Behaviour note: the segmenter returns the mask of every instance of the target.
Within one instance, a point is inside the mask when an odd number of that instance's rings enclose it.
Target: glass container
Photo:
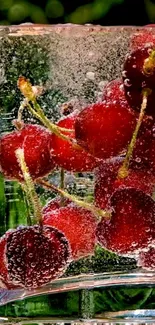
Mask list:
[[[1,135],[0,150],[0,237],[0,322],[6,324],[58,324],[99,323],[112,324],[155,323],[155,276],[153,260],[154,252],[154,228],[153,216],[155,216],[153,182],[153,169],[141,165],[144,148],[140,146],[140,158],[134,154],[137,143],[145,138],[146,143],[144,153],[149,147],[150,141],[154,141],[147,132],[153,132],[153,114],[147,114],[147,105],[130,156],[130,165],[135,157],[135,164],[132,170],[135,175],[128,181],[129,176],[120,178],[118,174],[131,144],[140,115],[140,109],[129,108],[127,87],[133,91],[123,66],[135,50],[136,65],[140,62],[137,50],[150,46],[147,57],[151,63],[151,75],[154,73],[153,41],[155,40],[155,29],[151,27],[108,27],[88,25],[82,26],[69,24],[48,26],[44,25],[23,24],[18,26],[0,26],[0,131]],[[98,134],[99,144],[105,124],[107,132],[105,142],[107,153],[113,140],[114,150],[107,154],[97,154],[89,137],[86,144],[80,137]],[[86,108],[92,109],[95,105],[105,112],[111,105],[122,109],[108,115],[89,115],[82,126],[75,121]],[[121,143],[120,136],[122,131],[122,138],[128,128],[133,130],[118,151],[114,149]],[[144,265],[142,261],[149,250],[152,260]],[[122,108],[132,115],[126,123]],[[146,61],[142,65],[144,77],[150,78],[150,72],[144,73]],[[117,80],[114,88],[108,83]],[[121,196],[121,192],[128,191],[128,196]],[[142,91],[143,99],[150,96]],[[102,218],[106,220],[104,226],[100,225]],[[111,221],[116,228],[106,225]],[[70,122],[62,122],[56,127],[58,120]],[[115,226],[114,213],[118,219]],[[100,143],[104,150],[104,140]],[[118,168],[113,172],[115,164]]]

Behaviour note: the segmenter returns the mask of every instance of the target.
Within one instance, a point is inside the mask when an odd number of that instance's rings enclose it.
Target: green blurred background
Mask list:
[[[0,0],[0,25],[17,24],[28,22],[45,24],[68,23],[73,23],[82,24],[89,23],[105,25],[143,25],[153,23],[155,23],[155,0],[73,0],[69,1],[63,0],[44,0],[40,2],[36,0]]]

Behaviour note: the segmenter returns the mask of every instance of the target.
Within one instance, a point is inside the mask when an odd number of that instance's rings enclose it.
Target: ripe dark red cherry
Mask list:
[[[1,255],[0,262],[0,287],[3,288],[10,288],[9,282],[9,278],[6,262],[5,250],[6,246],[6,237],[4,234],[4,236],[0,238],[0,257]]]
[[[143,98],[143,93],[147,88],[148,94],[147,101],[146,114],[153,116],[155,116],[154,101],[155,103],[155,63],[153,58],[150,64],[152,65],[148,64],[148,58],[150,61],[150,56],[155,47],[152,46],[145,46],[147,47],[138,48],[134,51],[127,55],[124,65],[123,72],[123,79],[126,96],[128,102],[131,107],[139,111],[140,110]]]
[[[41,227],[36,225],[37,226],[28,226],[20,227],[10,233],[7,237],[6,256],[7,260],[7,264],[9,275],[10,280],[15,284],[19,284],[26,288],[35,288],[44,285],[49,282],[53,279],[62,275],[69,261],[70,257],[70,249],[66,237],[59,231],[53,227],[49,227],[45,226]]]
[[[8,281],[8,273],[6,264],[5,259],[5,253],[6,239],[5,234],[4,236],[0,238],[0,257],[1,255],[0,262],[0,279],[3,283],[4,280],[4,283]]]
[[[76,120],[75,125],[75,132],[76,138],[78,143],[85,148],[88,152],[96,157],[103,159],[115,156],[119,154],[122,150],[126,148],[131,139],[136,123],[136,117],[122,102],[120,103],[106,102],[108,103],[97,103],[87,107],[80,112]]]
[[[137,265],[143,268],[144,269],[150,270],[154,270],[155,268],[155,247],[151,246],[153,247],[148,247],[148,248],[140,252],[138,259]]]
[[[89,255],[93,254],[94,250],[95,240],[96,239],[95,234],[97,223],[95,216],[89,211],[85,209],[76,206],[72,203],[65,206],[60,206],[59,208],[55,209],[53,202],[48,204],[52,207],[48,213],[43,211],[43,224],[55,227],[64,233],[70,244],[73,258],[75,259]]]
[[[103,218],[101,222],[98,225],[96,235],[97,233],[98,242],[104,247],[116,253],[122,254],[137,253],[137,250],[144,248],[150,243],[155,234],[155,203],[151,197],[143,192],[136,189],[130,188],[128,189],[119,189],[115,192],[111,198],[111,207],[113,208],[113,212],[111,217],[108,221]]]
[[[151,195],[154,189],[155,178],[150,170],[140,169],[133,169],[129,168],[129,173],[128,177],[119,179],[118,176],[118,171],[121,166],[123,162],[123,158],[114,158],[109,162],[105,162],[101,163],[99,167],[95,171],[95,187],[94,191],[95,199],[95,204],[99,207],[103,209],[107,208],[111,203],[111,197],[117,189],[130,188],[142,190],[144,192]]]
[[[32,178],[35,179],[43,176],[50,172],[54,167],[55,165],[52,158],[50,154],[51,140],[51,133],[49,132],[43,127],[36,125],[27,124],[19,131],[14,131],[6,135],[3,135],[0,139],[0,167],[2,171],[6,178],[22,180],[23,178],[22,173],[20,168],[16,157],[15,152],[19,147],[24,149],[25,160]]]
[[[67,141],[64,140],[54,134],[52,134],[52,147],[51,151],[52,157],[57,165],[69,171],[79,172],[83,172],[92,171],[98,163],[96,159],[85,151],[86,150],[80,150],[79,148],[73,147],[73,145]],[[73,114],[68,116],[62,120],[59,121],[57,125],[61,127],[73,130],[73,132],[62,132],[66,135],[73,139],[75,139],[75,129],[74,131],[76,116],[77,115]]]
[[[19,288],[19,285],[15,285],[10,281],[7,267],[6,254],[6,244],[7,242],[6,235],[3,235],[0,239],[0,271],[0,288],[4,288],[11,289]]]

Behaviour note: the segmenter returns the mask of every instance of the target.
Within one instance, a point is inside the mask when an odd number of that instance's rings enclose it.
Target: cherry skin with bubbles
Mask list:
[[[7,240],[6,235],[3,235],[0,239],[0,257],[1,255],[0,264],[0,287],[2,288],[11,289],[15,289],[21,286],[14,285],[11,281],[10,282],[9,275],[7,266],[6,255],[6,244]]]
[[[127,55],[124,65],[122,74],[123,78],[124,87],[127,101],[132,108],[140,112],[141,105],[143,100],[144,92],[147,96],[146,114],[155,117],[154,101],[155,103],[155,67],[154,50],[154,46],[147,46],[138,48]]]
[[[102,219],[98,225],[96,233],[98,241],[103,247],[116,253],[121,254],[137,254],[137,251],[143,248],[147,247],[154,237],[155,233],[155,222],[154,218],[155,212],[155,202],[150,196],[139,190],[131,188],[126,188],[122,189],[115,191],[111,198],[111,207],[113,210],[111,217],[109,220]]]
[[[150,170],[138,169],[138,167],[134,169],[129,167],[129,173],[127,177],[119,179],[118,175],[118,171],[121,166],[123,162],[123,158],[112,158],[110,162],[105,162],[101,163],[99,167],[95,171],[95,186],[94,191],[95,201],[95,205],[103,209],[108,208],[111,204],[111,197],[117,189],[130,188],[142,190],[144,192],[151,195],[153,193],[154,187],[155,178]],[[130,165],[133,165],[132,160]]]
[[[78,259],[78,258],[94,254],[94,249],[96,238],[95,233],[97,225],[97,221],[95,216],[89,211],[83,208],[77,207],[72,203],[67,202],[64,207],[60,200],[59,208],[55,208],[58,203],[56,199],[56,206],[55,203],[55,199],[49,202],[50,209],[47,210],[48,204],[43,210],[43,224],[46,225],[53,226],[62,231],[70,243],[72,255],[74,259]]]
[[[123,102],[127,107],[128,105],[125,95],[124,88],[124,86],[122,80],[123,79],[115,79],[106,84],[106,85],[103,90],[103,95],[102,99],[107,102],[108,101],[116,103],[117,102]]]
[[[47,174],[56,166],[50,154],[51,140],[51,133],[46,130],[47,129],[38,125],[25,124],[23,128],[20,130],[13,131],[5,135],[0,138],[0,168],[2,172],[6,178],[11,179],[23,180],[23,177],[15,152],[18,148],[23,148],[24,152],[25,160],[29,170],[31,177],[34,179],[45,176]]]
[[[52,280],[57,277],[61,276],[64,272],[71,257],[69,244],[64,234],[53,227],[44,226],[42,227],[36,225],[34,226],[27,226],[19,227],[15,230],[9,233],[7,236],[6,250],[7,266],[8,271],[10,280],[15,284],[19,284],[26,288],[36,288],[44,285]]]
[[[75,125],[75,133],[77,141],[84,148],[91,154],[98,158],[103,159],[109,158],[117,155],[126,148],[130,141],[136,124],[136,115],[128,109],[123,103],[104,102],[102,103],[97,103],[89,106],[83,109],[79,114],[76,120]]]
[[[65,170],[77,172],[84,172],[91,171],[97,166],[98,162],[94,157],[81,148],[75,146],[67,141],[63,139],[62,139],[54,134],[52,134],[51,139],[52,137],[51,145],[52,143],[51,151],[51,155],[57,165],[65,169]],[[77,115],[73,114],[71,114],[57,123],[58,126],[61,127],[72,130],[72,132],[68,132],[66,131],[62,133],[66,135],[72,139],[75,139],[75,123]]]
[[[139,47],[143,47],[149,45],[147,44],[155,45],[155,35],[150,28],[148,29],[147,30],[148,24],[147,26],[142,29],[142,30],[138,32],[133,34],[131,37],[131,41],[130,46],[131,50],[135,50]],[[152,27],[151,25],[150,27]]]
[[[143,268],[144,269],[152,271],[155,269],[155,247],[151,246],[149,247],[145,250],[141,251],[138,257],[138,261],[137,264],[138,266]]]

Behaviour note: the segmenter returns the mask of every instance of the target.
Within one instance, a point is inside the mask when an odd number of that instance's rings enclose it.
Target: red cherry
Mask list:
[[[33,125],[27,124],[19,131],[14,131],[8,134],[1,137],[0,142],[0,166],[3,173],[7,178],[14,179],[22,180],[23,178],[15,153],[16,149],[20,148],[24,149],[25,160],[30,172],[32,178],[35,179],[43,176],[50,172],[55,166],[53,161],[50,156],[51,138],[51,133],[49,132],[43,127],[37,125]]]
[[[102,209],[106,208],[111,204],[110,199],[114,192],[118,189],[125,188],[129,188],[138,189],[143,191],[147,194],[152,194],[154,187],[155,178],[152,175],[151,171],[147,170],[134,170],[129,167],[129,174],[127,178],[121,179],[118,178],[118,171],[122,164],[124,158],[115,158],[109,162],[105,162],[100,165],[95,172],[95,204]]]
[[[84,147],[87,151],[96,157],[103,159],[118,155],[124,148],[126,148],[131,139],[136,123],[136,117],[122,102],[120,103],[106,102],[108,103],[97,103],[87,107],[79,113],[75,123],[75,130],[76,138],[79,144]]]
[[[131,41],[130,46],[132,50],[139,48],[137,47],[142,47],[152,44],[152,45],[155,44],[155,35],[150,28],[148,30],[146,29],[147,27],[152,27],[152,25],[147,25],[145,29],[142,29],[142,30],[138,32],[133,34],[131,38]]]
[[[155,69],[154,65],[151,69],[145,66],[147,60],[150,56],[151,51],[153,50],[153,46],[145,46],[147,47],[138,48],[134,51],[132,53],[128,54],[124,64],[123,75],[124,88],[125,90],[127,100],[130,106],[137,110],[140,110],[143,98],[143,90],[148,89],[150,92],[147,99],[147,103],[146,114],[153,116],[155,115],[154,103],[155,101]]]
[[[143,170],[146,169],[150,171],[150,166],[151,160],[150,156],[151,150],[151,146],[154,141],[153,136],[151,128],[150,130],[146,130],[144,134],[137,139],[133,152],[131,166],[131,168],[135,169],[139,169]],[[151,171],[152,173],[152,170]]]
[[[126,189],[119,189],[115,192],[111,198],[111,207],[113,208],[113,212],[110,220],[108,222],[104,217],[98,225],[96,234],[99,242],[102,246],[116,253],[124,254],[131,253],[137,253],[137,251],[147,246],[154,237],[155,231],[155,203],[151,197],[143,192],[139,190],[131,188]]]
[[[52,211],[53,210],[58,209],[63,206],[65,205],[65,206],[69,204],[71,202],[67,199],[65,198],[64,197],[62,201],[62,198],[55,197],[57,198],[55,198],[51,200],[44,206],[42,210],[43,214],[44,215],[45,215]]]
[[[52,207],[50,212],[49,210],[47,214],[43,209],[43,224],[55,227],[64,233],[70,244],[73,258],[75,259],[89,255],[93,254],[94,250],[95,240],[95,232],[97,224],[95,216],[89,211],[85,209],[75,206],[71,203],[66,206],[61,206],[58,208],[53,207],[53,199],[52,201],[52,205],[50,201],[49,205]]]
[[[146,249],[145,250],[140,252],[138,259],[137,265],[145,269],[150,270],[154,270],[155,268],[155,247],[151,246],[153,247],[150,247]]]
[[[117,102],[121,102],[128,107],[128,104],[125,96],[124,87],[122,80],[123,79],[115,79],[108,83],[103,90],[103,97],[102,99],[107,102],[108,101],[116,103]]]
[[[83,172],[92,171],[97,164],[98,163],[96,159],[85,151],[86,150],[81,150],[77,148],[73,147],[73,145],[67,141],[64,140],[54,134],[52,134],[52,149],[51,151],[52,157],[57,165],[69,171],[79,172]],[[62,120],[59,121],[57,125],[60,127],[62,127],[73,130],[73,132],[62,132],[65,134],[70,137],[70,138],[75,139],[75,124],[76,116],[77,115],[73,114],[68,116]]]
[[[14,289],[20,287],[16,285],[15,285],[10,281],[7,267],[6,254],[6,245],[7,241],[6,239],[6,235],[5,235],[0,238],[0,257],[1,255],[0,262],[0,288]]]
[[[103,94],[103,100],[107,102],[113,102],[114,104],[117,102],[121,103],[120,102],[124,105],[129,109],[131,109],[126,99],[126,97],[124,89],[124,85],[122,81],[122,79],[115,79],[110,82],[105,86]],[[152,117],[147,115],[145,117],[144,115],[143,121],[140,128],[139,132],[138,136],[139,135],[143,134],[146,130],[150,130],[150,129],[153,125],[154,122]],[[137,112],[137,120],[139,115]]]
[[[148,170],[152,175],[151,179],[152,178],[153,179],[155,175],[155,129],[154,124],[152,128],[151,126],[150,129],[146,129],[144,133],[137,139],[135,147],[133,151],[132,161],[130,165],[131,165],[131,168],[136,170],[137,169],[144,171],[144,170]]]
[[[7,259],[7,263],[9,275],[10,280],[15,284],[19,284],[26,288],[35,288],[44,285],[49,282],[53,279],[63,274],[69,261],[70,255],[70,251],[67,239],[62,233],[55,228],[45,226],[41,227],[37,226],[27,226],[20,227],[8,234],[7,239],[6,255]]]
[[[1,255],[0,262],[0,287],[2,288],[6,288],[8,283],[8,272],[6,263],[5,252],[6,243],[6,239],[5,234],[2,238],[1,236],[0,243],[0,257]]]

